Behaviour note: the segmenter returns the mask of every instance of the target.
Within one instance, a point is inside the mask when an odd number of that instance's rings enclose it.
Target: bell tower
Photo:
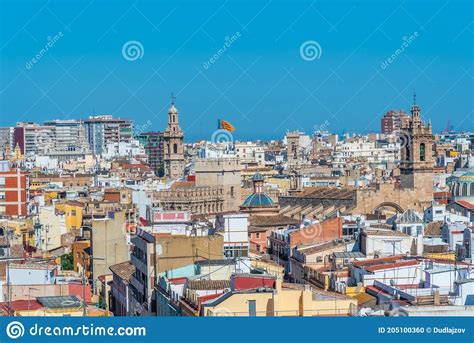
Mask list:
[[[184,176],[184,134],[179,125],[179,121],[178,117],[179,113],[177,108],[175,107],[174,102],[175,97],[172,94],[171,101],[171,106],[168,111],[168,125],[163,134],[164,144],[164,162],[165,176],[172,179],[177,179]]]
[[[433,139],[431,122],[426,125],[421,119],[419,106],[416,103],[416,95],[414,95],[414,100],[411,111],[411,116],[408,122],[402,129],[400,133],[401,146],[400,179],[402,188],[410,188],[432,190],[433,155],[432,147]]]

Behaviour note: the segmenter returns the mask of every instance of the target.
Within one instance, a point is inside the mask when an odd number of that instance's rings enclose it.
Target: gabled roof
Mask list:
[[[423,223],[423,221],[413,210],[409,209],[402,214],[397,216],[397,219],[394,221],[398,224],[406,224],[419,223]]]
[[[113,273],[125,281],[130,282],[131,278],[135,271],[135,265],[128,261],[121,263],[110,266],[109,268],[112,272]]]

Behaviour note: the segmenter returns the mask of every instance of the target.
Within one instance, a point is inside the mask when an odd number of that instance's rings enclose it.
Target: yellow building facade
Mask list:
[[[84,205],[82,203],[75,201],[68,201],[68,202],[56,204],[55,209],[65,214],[65,224],[68,232],[72,230],[78,229],[82,226],[83,214],[83,209]]]
[[[203,313],[204,316],[248,316],[252,315],[259,316],[345,316],[354,315],[357,310],[357,300],[335,293],[319,291],[314,291],[301,285],[293,285],[289,288],[282,287],[282,283],[278,280],[276,290],[262,291],[255,290],[251,292],[235,292],[223,296],[221,301],[214,301],[215,305],[204,306]],[[250,304],[252,304],[252,310],[250,310]]]

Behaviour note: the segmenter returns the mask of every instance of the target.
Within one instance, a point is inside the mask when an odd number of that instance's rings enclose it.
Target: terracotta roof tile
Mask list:
[[[187,288],[197,290],[218,290],[230,288],[230,280],[191,280],[187,282]]]
[[[470,202],[463,200],[460,200],[456,201],[456,203],[470,210],[474,210],[474,204]]]
[[[125,262],[110,266],[110,270],[115,274],[124,280],[128,282],[130,282],[132,274],[134,273],[136,268],[135,267],[131,262],[127,261]]]

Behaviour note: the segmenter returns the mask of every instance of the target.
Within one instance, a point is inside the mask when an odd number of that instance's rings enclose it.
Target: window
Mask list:
[[[0,177],[0,185],[3,185],[1,186],[5,185],[5,177]]]
[[[420,145],[420,161],[425,161],[425,145],[426,144],[422,143]]]
[[[260,238],[260,234],[258,231],[256,234],[256,238],[259,239]]]
[[[178,148],[177,144],[174,144],[173,147],[173,153],[176,154],[178,153]]]
[[[467,196],[467,185],[468,187],[467,183],[463,183],[462,186],[462,196]]]

